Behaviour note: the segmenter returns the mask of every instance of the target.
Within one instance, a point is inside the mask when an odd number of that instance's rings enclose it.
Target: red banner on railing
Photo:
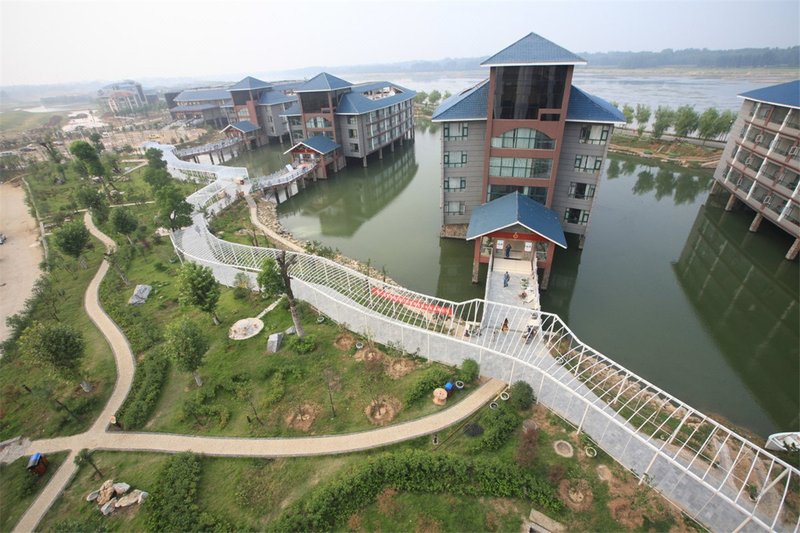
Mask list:
[[[378,297],[397,303],[418,309],[442,315],[452,316],[452,308],[448,307],[431,304],[409,297],[404,296],[376,287],[372,287],[371,290],[372,294]]]

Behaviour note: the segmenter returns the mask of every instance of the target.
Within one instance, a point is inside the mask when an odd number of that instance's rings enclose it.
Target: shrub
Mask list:
[[[296,335],[291,337],[287,343],[290,349],[299,354],[307,354],[315,350],[317,345],[315,336],[310,334],[304,336],[302,338]]]
[[[511,407],[519,411],[527,410],[533,403],[535,399],[532,387],[527,382],[521,381],[517,381],[510,387],[509,392],[510,397],[508,401]]]
[[[118,421],[125,430],[139,429],[147,422],[155,408],[168,373],[169,365],[169,360],[160,353],[152,353],[138,364],[131,390],[117,414]]]
[[[521,421],[521,417],[504,403],[499,405],[498,409],[492,410],[485,414],[482,420],[485,430],[484,434],[477,443],[476,447],[480,450],[493,451],[498,449],[507,442]]]
[[[442,387],[450,377],[450,373],[442,367],[436,366],[432,366],[426,370],[419,376],[415,382],[411,384],[406,392],[405,399],[405,403],[409,405],[427,396],[430,396],[435,388]]]
[[[148,502],[144,507],[146,515],[146,525],[149,531],[157,532],[166,531],[198,531],[199,508],[196,504],[197,488],[200,477],[201,463],[199,458],[189,453],[183,453],[168,459],[165,465],[160,471]]]
[[[479,364],[475,360],[471,359],[465,359],[462,364],[458,376],[460,380],[466,383],[471,383],[475,381],[479,376]]]

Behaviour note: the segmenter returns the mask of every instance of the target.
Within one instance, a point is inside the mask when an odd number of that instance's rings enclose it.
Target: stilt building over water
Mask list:
[[[715,181],[712,194],[721,188],[731,193],[725,210],[731,211],[739,202],[756,212],[749,231],[756,232],[764,218],[776,225],[794,237],[794,241],[786,255],[786,259],[794,260],[800,251],[800,145],[800,79],[739,94],[744,101],[734,124],[722,157],[714,175]]]
[[[444,101],[433,114],[433,121],[442,123],[442,235],[474,240],[473,282],[478,282],[478,265],[499,259],[505,269],[522,265],[534,276],[541,270],[541,288],[547,288],[555,247],[564,245],[563,232],[579,234],[581,247],[587,233],[591,210],[613,127],[626,121],[622,113],[607,102],[572,85],[573,67],[586,63],[582,58],[535,33],[531,33],[487,59],[481,65],[489,68],[489,79]],[[518,194],[525,199],[500,205],[501,209],[519,207],[528,221],[546,223],[546,228],[526,226],[524,220],[503,216],[492,208],[493,218],[512,221],[507,226],[491,228],[475,219],[484,203],[493,204],[508,194]],[[526,207],[528,199],[540,204],[543,210]],[[517,261],[520,265],[513,265],[505,261]]]

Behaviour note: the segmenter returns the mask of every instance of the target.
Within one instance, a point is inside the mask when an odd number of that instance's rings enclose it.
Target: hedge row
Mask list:
[[[138,364],[131,390],[117,414],[117,420],[125,430],[132,430],[141,428],[147,422],[156,406],[169,370],[169,360],[158,353],[152,353]]]
[[[428,493],[449,493],[458,495],[526,498],[539,507],[551,512],[559,512],[563,505],[549,484],[515,465],[484,458],[473,459],[445,454],[437,454],[416,450],[407,450],[392,454],[382,454],[353,468],[348,474],[314,490],[304,499],[293,504],[275,521],[269,525],[269,530],[275,532],[332,530],[361,508],[372,503],[380,492],[388,486],[403,492]]]

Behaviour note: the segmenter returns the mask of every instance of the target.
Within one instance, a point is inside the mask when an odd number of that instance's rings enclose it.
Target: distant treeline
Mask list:
[[[789,48],[751,48],[728,50],[690,49],[679,50],[667,49],[658,52],[620,52],[586,53],[580,54],[592,66],[596,67],[600,66],[626,68],[653,68],[675,66],[718,68],[786,67],[800,68],[800,45]]]

